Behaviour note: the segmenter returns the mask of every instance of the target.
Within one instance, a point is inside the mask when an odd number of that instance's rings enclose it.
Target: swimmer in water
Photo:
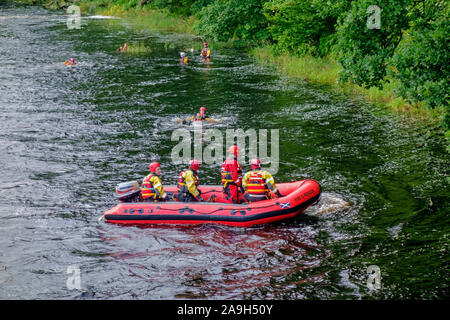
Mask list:
[[[69,60],[62,63],[66,65],[68,66],[75,65],[76,63],[74,58],[72,58]]]
[[[204,48],[202,50],[200,55],[202,56],[200,57],[206,58],[210,58],[210,48],[209,50],[207,42],[204,42],[203,44]]]
[[[185,124],[189,123],[193,121],[201,121],[216,122],[208,116],[206,114],[206,109],[205,107],[201,107],[199,111],[200,112],[195,115],[197,116],[192,116],[182,120],[182,123]]]
[[[189,61],[189,59],[185,52],[180,52],[180,64],[187,64]]]
[[[127,43],[123,43],[125,44],[116,51],[120,52],[127,51],[128,47]]]

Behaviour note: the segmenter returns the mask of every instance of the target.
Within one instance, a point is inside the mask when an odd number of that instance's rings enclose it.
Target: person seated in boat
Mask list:
[[[123,43],[125,44],[116,51],[120,51],[119,52],[127,51],[128,47],[127,43]]]
[[[215,122],[210,117],[206,115],[206,108],[204,107],[200,107],[199,111],[200,112],[195,115],[197,116],[192,116],[185,119],[184,119],[182,123],[185,124],[194,121],[202,121]]]
[[[166,201],[167,195],[162,186],[162,181],[160,177],[161,171],[160,164],[157,162],[152,162],[149,166],[150,173],[143,179],[141,191],[142,197],[144,201],[152,201],[156,202],[161,201]]]
[[[241,165],[238,163],[237,158],[239,153],[239,149],[236,145],[232,145],[227,152],[231,155],[223,162],[221,169],[221,174],[222,178],[221,180],[223,188],[222,191],[225,199],[233,203],[239,203],[239,190],[243,191],[242,188],[242,170]]]
[[[185,52],[180,52],[180,64],[187,64],[189,61],[189,59]]]
[[[201,52],[201,57],[204,58],[210,58],[210,48],[209,50],[207,42],[204,42],[203,45],[204,46]]]
[[[177,187],[177,191],[176,200],[184,202],[194,201],[203,202],[205,201],[201,195],[198,188],[199,182],[197,171],[199,170],[200,164],[199,160],[194,159],[189,162],[189,168],[185,170],[180,173]]]
[[[249,202],[255,202],[270,199],[271,195],[270,191],[276,194],[278,197],[282,196],[279,191],[276,187],[274,179],[270,173],[261,169],[261,163],[260,159],[251,159],[251,171],[246,173],[244,176],[242,183],[244,190],[246,191],[244,195],[244,199]]]
[[[62,63],[69,66],[71,65],[75,65],[76,63],[74,58],[72,58],[69,60]]]

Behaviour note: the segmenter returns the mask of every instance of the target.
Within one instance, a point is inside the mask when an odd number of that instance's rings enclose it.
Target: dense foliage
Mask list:
[[[410,14],[414,19],[411,21],[412,27],[404,33],[403,41],[398,46],[393,56],[392,63],[393,68],[391,72],[392,76],[399,80],[398,94],[413,101],[424,101],[429,107],[434,108],[438,106],[443,106],[447,109],[445,123],[450,128],[450,121],[448,109],[449,94],[450,88],[450,62],[449,47],[450,23],[448,15],[448,2],[442,1],[422,1],[413,7]]]
[[[335,38],[335,26],[340,13],[344,11],[349,5],[350,1],[305,0],[301,1],[295,0],[271,0],[264,3],[264,15],[267,20],[268,30],[271,39],[277,52],[290,52],[296,54],[309,54],[322,56],[329,53]]]
[[[341,79],[369,87],[374,86],[382,87],[384,83],[390,79],[398,81],[397,93],[402,97],[415,102],[421,101],[431,108],[442,106],[448,109],[449,73],[448,34],[449,36],[448,2],[437,0],[398,0],[394,2],[387,0],[379,0],[378,4],[382,10],[380,14],[381,22],[379,29],[371,29],[366,26],[367,20],[367,9],[372,4],[372,0],[359,0],[353,2],[351,7],[337,27],[338,44],[335,49],[342,67]]]
[[[352,2],[352,6],[340,23],[337,32],[338,43],[336,47],[336,51],[338,55],[338,59],[343,68],[340,76],[342,80],[347,81],[349,80],[359,85],[364,85],[368,87],[375,86],[382,87],[383,78],[386,76],[387,64],[401,40],[403,30],[408,29],[408,18],[407,13],[409,0],[399,0],[395,1],[387,0],[378,0],[379,14],[379,22],[377,26],[375,21],[370,25],[372,16],[378,14],[369,8],[375,2],[372,0],[361,0]]]

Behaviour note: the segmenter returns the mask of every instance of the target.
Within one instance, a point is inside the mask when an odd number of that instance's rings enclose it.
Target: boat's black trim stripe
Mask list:
[[[149,221],[155,221],[162,220],[166,221],[179,220],[206,221],[220,221],[243,222],[253,221],[277,216],[281,216],[303,210],[317,201],[320,196],[320,192],[319,194],[308,200],[294,207],[284,209],[246,216],[237,212],[235,216],[228,216],[200,215],[183,214],[171,215],[160,215],[156,214],[148,215],[137,214],[133,215],[123,215],[111,214],[105,215],[105,219],[111,221],[121,221],[132,220],[136,221],[140,220]]]

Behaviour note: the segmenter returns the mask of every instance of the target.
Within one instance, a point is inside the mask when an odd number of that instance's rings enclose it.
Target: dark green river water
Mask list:
[[[378,108],[335,94],[328,89],[292,81],[269,69],[258,66],[253,59],[233,49],[215,49],[208,64],[198,57],[200,44],[187,36],[163,33],[137,32],[121,20],[82,17],[81,29],[67,29],[66,15],[32,7],[14,6],[0,1],[0,299],[372,299],[449,299],[449,158],[440,128],[398,119]],[[182,126],[173,120],[195,114],[200,106],[207,106],[209,115],[222,121],[213,126],[225,134],[226,129],[279,129],[279,169],[275,176],[277,182],[286,182],[309,178],[317,180],[322,185],[322,200],[294,220],[252,228],[238,228],[212,225],[192,226],[123,227],[98,221],[103,212],[115,205],[114,188],[119,182],[143,179],[149,162],[156,160],[162,163],[164,184],[174,185],[183,166],[172,162],[171,151],[177,143],[171,140],[171,134]],[[220,165],[202,164],[200,174],[201,184],[219,184]],[[121,54],[114,51],[125,42],[142,42],[152,51],[144,54]],[[179,51],[186,51],[192,59],[188,65],[179,65]],[[79,288],[71,286],[71,268],[79,270]],[[75,67],[65,67],[62,62],[72,57],[79,61]],[[369,265],[379,270],[372,275]]]

